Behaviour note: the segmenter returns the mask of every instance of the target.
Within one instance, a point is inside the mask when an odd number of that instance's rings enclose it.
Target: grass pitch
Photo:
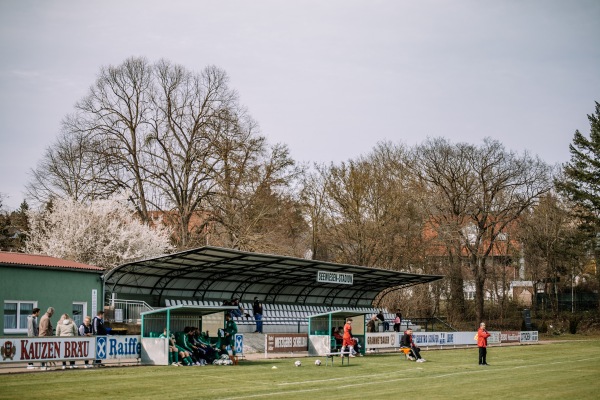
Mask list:
[[[322,366],[314,366],[315,357],[301,358],[302,367],[294,367],[294,359],[243,361],[237,366],[175,367],[130,367],[9,374],[0,375],[0,399],[78,399],[83,398],[108,399],[311,399],[323,398],[362,399],[404,398],[451,399],[479,398],[494,399],[600,399],[600,339],[522,346],[493,347],[488,349],[488,367],[477,366],[477,348],[421,351],[427,363],[406,362],[399,354],[381,354],[352,359],[350,365],[342,366],[340,360],[336,358],[335,365],[326,367],[324,357]]]

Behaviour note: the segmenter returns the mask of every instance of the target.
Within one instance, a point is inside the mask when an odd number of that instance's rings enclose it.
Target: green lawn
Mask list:
[[[507,399],[596,399],[600,398],[600,339],[538,345],[495,347],[488,349],[489,368],[477,366],[477,348],[422,352],[428,361],[424,363],[407,362],[398,355],[384,354],[352,359],[351,364],[342,366],[338,359],[332,367],[314,365],[315,358],[300,358],[304,366],[294,367],[294,359],[244,361],[238,366],[177,367],[131,367],[10,374],[0,374],[0,399],[49,399],[53,398],[136,399],[295,399],[371,399],[423,398],[432,399]]]

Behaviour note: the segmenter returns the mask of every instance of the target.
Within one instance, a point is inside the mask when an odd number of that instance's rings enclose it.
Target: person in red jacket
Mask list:
[[[486,365],[484,366],[490,365],[486,363],[487,349],[487,339],[490,335],[486,329],[486,324],[482,322],[478,330],[477,334],[477,338],[479,353],[479,366]]]

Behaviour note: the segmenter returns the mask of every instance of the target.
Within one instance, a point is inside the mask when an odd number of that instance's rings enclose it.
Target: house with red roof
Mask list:
[[[71,261],[47,256],[9,252],[0,252],[0,336],[21,335],[27,335],[27,316],[31,314],[34,308],[41,308],[40,318],[50,306],[55,309],[55,313],[51,320],[54,328],[61,314],[68,313],[79,326],[86,315],[95,316],[96,312],[103,309],[103,287],[102,276],[106,270],[102,268]]]

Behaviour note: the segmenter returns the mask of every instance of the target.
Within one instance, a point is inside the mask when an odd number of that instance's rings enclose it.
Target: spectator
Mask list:
[[[388,331],[389,329],[389,322],[386,321],[382,310],[379,310],[379,312],[377,315],[378,321],[379,319],[380,324],[383,324],[383,331]]]
[[[61,318],[57,324],[56,332],[56,336],[65,337],[73,337],[78,336],[78,330],[75,323],[68,314],[62,314]],[[70,361],[70,369],[77,368],[74,361]],[[62,361],[62,369],[65,370],[66,368],[66,361]]]
[[[425,362],[426,360],[420,356],[420,348],[415,345],[413,338],[413,333],[412,329],[407,329],[404,333],[401,339],[401,348],[410,348],[411,350],[409,354],[409,359],[416,359],[417,362]]]
[[[374,314],[368,322],[367,325],[367,332],[373,333],[374,332],[378,332],[377,327],[379,323],[379,319],[378,319],[377,315]]]
[[[343,339],[342,346],[340,352],[340,356],[343,357],[344,355],[345,348],[348,348],[350,358],[351,357],[356,357],[352,353],[354,347],[356,343],[354,338],[352,336],[352,319],[348,318],[344,327]]]
[[[378,326],[380,321],[379,320],[376,314],[373,314],[371,318],[367,323],[367,332],[369,333],[378,332]],[[367,350],[369,353],[374,352],[374,348],[368,348]]]
[[[400,332],[402,320],[402,315],[400,311],[398,310],[396,313],[396,315],[394,321],[394,326],[393,328],[395,332]]]
[[[232,310],[231,310],[230,314],[231,312],[232,317],[242,317],[244,314],[244,310],[240,303],[238,298],[233,298],[231,302],[231,305],[237,307],[236,309]]]
[[[92,336],[93,332],[92,331],[91,318],[90,316],[86,316],[83,321],[83,323],[79,326],[78,330],[79,336],[85,336],[87,337]],[[85,366],[84,368],[92,368],[92,365],[89,365],[89,360],[84,360]]]
[[[97,336],[107,335],[108,333],[107,329],[104,326],[104,319],[103,321],[104,314],[104,310],[99,310],[94,318],[92,322],[92,333]],[[105,366],[100,359],[96,359],[95,362],[96,366],[101,367]]]
[[[38,320],[40,310],[39,308],[35,308],[32,310],[32,314],[27,317],[28,335],[28,337],[37,337],[39,333]],[[27,369],[35,369],[33,363],[28,363]]]
[[[103,336],[101,335],[106,335],[109,333],[104,325],[104,321],[103,319],[104,315],[104,311],[101,310],[97,312],[97,316],[93,318],[92,325],[92,331],[94,335]]]
[[[336,349],[340,348],[343,342],[343,335],[340,333],[343,329],[343,327],[334,327],[333,330],[333,336],[335,340],[336,344]]]
[[[258,296],[254,298],[253,308],[253,312],[254,318],[256,322],[256,328],[255,333],[263,333],[263,324],[262,320],[263,314],[263,307],[262,303],[258,300]]]
[[[487,352],[487,338],[492,335],[487,332],[486,328],[486,324],[483,322],[481,322],[477,334],[477,338],[479,353],[479,366],[485,366],[489,365],[486,360]]]
[[[39,329],[38,334],[40,337],[53,336],[54,330],[50,319],[53,315],[55,311],[53,307],[49,307],[46,312],[41,318],[39,324]],[[40,369],[43,370],[47,370],[48,368],[45,362],[42,362]]]

